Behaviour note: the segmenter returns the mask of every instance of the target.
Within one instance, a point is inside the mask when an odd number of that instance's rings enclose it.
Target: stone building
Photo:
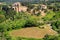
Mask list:
[[[27,7],[26,6],[22,6],[20,2],[15,2],[17,3],[12,4],[12,7],[17,13],[22,11],[25,12],[27,11]]]
[[[43,4],[41,5],[41,9],[47,9],[47,6]]]

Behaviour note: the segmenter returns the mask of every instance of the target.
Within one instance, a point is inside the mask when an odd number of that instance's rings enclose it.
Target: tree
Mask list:
[[[14,20],[14,15],[16,15],[16,11],[15,11],[10,8],[7,12],[7,15],[5,16],[9,16],[11,20]]]
[[[55,14],[53,11],[49,11],[45,13],[47,14],[44,18],[45,21],[49,20],[53,20],[52,19]]]
[[[2,8],[2,11],[3,9],[6,13],[5,14],[6,19],[11,18],[9,19],[14,20],[14,15],[16,14],[16,10],[15,12],[12,8],[10,8],[6,5],[5,4]]]
[[[0,15],[0,23],[6,20],[4,15]]]
[[[59,36],[55,36],[47,35],[42,39],[47,40],[59,40],[58,37]]]
[[[52,28],[53,29],[59,33],[60,33],[60,21],[58,20],[55,22],[54,22],[51,24]]]

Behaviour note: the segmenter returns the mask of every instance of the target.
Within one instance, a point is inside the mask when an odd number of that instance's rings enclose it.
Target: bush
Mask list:
[[[56,36],[52,35],[54,36],[48,35],[47,35],[42,39],[47,40],[60,40],[59,37],[60,36]]]
[[[27,23],[26,21],[25,27],[29,27],[36,26],[34,27],[38,26],[37,20],[34,16],[30,16],[27,20],[26,18]]]
[[[25,26],[26,22],[26,20],[22,19],[20,20],[15,20],[13,23],[13,24],[15,27],[15,29],[19,28],[17,29],[22,28]]]
[[[59,34],[60,32],[60,20],[56,20],[58,21],[54,22],[51,24],[52,28],[53,29],[57,31]]]
[[[44,20],[51,20],[55,14],[53,11],[48,11],[46,17],[45,15]]]
[[[25,23],[25,27],[28,27],[37,26],[37,22],[38,18],[36,18],[33,16],[27,13],[21,12],[20,14],[19,12],[15,18],[18,19],[22,19],[26,21]]]
[[[5,16],[4,15],[0,15],[0,23],[4,21],[5,21]]]
[[[11,20],[7,20],[1,23],[0,26],[1,26],[0,28],[2,31],[6,31],[4,30],[9,31],[15,29],[24,28],[22,27],[27,27],[38,26],[37,21],[37,19],[35,17],[31,16],[30,15],[27,19],[26,16],[24,19],[24,17],[20,19],[17,19],[13,21]]]

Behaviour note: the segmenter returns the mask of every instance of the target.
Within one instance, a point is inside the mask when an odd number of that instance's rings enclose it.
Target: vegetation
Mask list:
[[[42,39],[47,40],[60,40],[60,37],[58,36],[56,36],[46,35],[45,38]]]
[[[48,8],[46,12],[46,16],[43,17],[39,16],[40,15],[39,13],[37,14],[38,17],[35,17],[36,15],[32,15],[26,12],[20,12],[18,13],[11,8],[8,7],[8,5],[2,5],[0,6],[0,38],[1,40],[5,40],[6,39],[6,40],[60,40],[60,10],[59,10],[60,6],[57,5],[57,6],[55,6],[56,4],[52,6],[50,6],[47,4]],[[9,35],[9,31],[12,31],[12,30],[17,30],[17,29],[26,28],[26,27],[33,27],[34,26],[34,27],[38,27],[45,24],[51,24],[53,30],[57,31],[58,32],[58,35],[56,36],[47,35],[43,38],[42,39],[34,39],[34,38],[21,38],[21,37],[17,37],[17,38],[12,37]],[[35,6],[30,4],[30,5],[26,5],[31,9]],[[43,21],[43,23],[38,22],[39,21],[39,19]],[[35,10],[41,10],[39,8]],[[38,19],[38,17],[42,17]],[[2,6],[2,9],[1,9]],[[30,5],[31,5],[31,6]],[[52,9],[52,10],[51,10]]]
[[[17,13],[13,10],[11,8],[7,8],[9,7],[5,5],[6,6],[2,6],[2,10],[0,12],[0,33],[2,34],[1,37],[6,39],[4,36],[5,32],[18,29],[27,27],[38,26],[36,23],[37,23],[37,19],[33,16],[27,13],[23,12]],[[11,40],[9,35],[7,39],[7,40]]]

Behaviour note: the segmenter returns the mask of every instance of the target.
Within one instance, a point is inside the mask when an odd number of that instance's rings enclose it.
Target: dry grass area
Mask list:
[[[31,27],[27,28],[24,28],[16,30],[11,31],[10,34],[11,36],[16,37],[20,37],[33,38],[43,38],[46,34],[50,35],[54,35],[58,33],[57,32],[51,29],[45,28],[46,29],[41,29],[37,27]]]

